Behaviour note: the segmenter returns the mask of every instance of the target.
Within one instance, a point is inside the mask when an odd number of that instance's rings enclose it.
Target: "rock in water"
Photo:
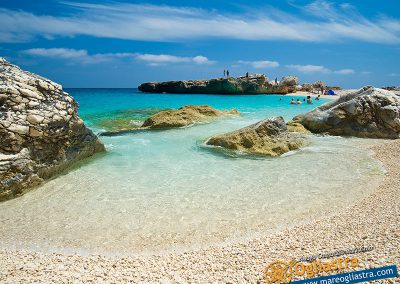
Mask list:
[[[239,115],[238,111],[234,109],[230,110],[225,110],[221,111],[213,108],[207,105],[188,105],[182,107],[178,109],[164,110],[156,113],[145,120],[142,126],[128,129],[127,128],[111,131],[103,132],[99,135],[104,136],[112,136],[138,131],[143,131],[151,129],[156,129],[160,130],[188,126],[195,123],[210,120],[221,116],[230,115]]]
[[[234,109],[233,110],[221,111],[213,108],[207,105],[202,105],[198,106],[192,105],[187,105],[189,106],[184,106],[176,110],[167,110],[159,112],[153,115],[144,121],[142,128],[151,129],[161,129],[179,127],[187,126],[192,124],[198,122],[225,115],[237,115],[240,113]]]
[[[298,82],[298,78],[292,76],[283,78],[284,84],[276,86],[273,82],[269,82],[267,77],[261,73],[247,77],[240,77],[236,78],[232,77],[226,78],[220,78],[208,80],[171,81],[167,82],[154,82],[144,83],[139,86],[138,89],[143,92],[154,93],[178,93],[211,94],[286,94],[295,91],[295,87]]]
[[[310,131],[306,129],[303,125],[297,122],[291,121],[286,124],[287,126],[287,130],[290,132],[295,132],[306,133],[310,133]]]
[[[272,156],[279,156],[289,151],[298,149],[304,145],[305,145],[305,136],[299,133],[289,132],[283,118],[281,117],[274,117],[272,118],[263,120],[247,127],[231,132],[211,137],[206,142],[207,145],[219,146],[227,149],[250,153]]]
[[[306,128],[312,132],[317,133],[327,133],[334,135],[352,136],[370,138],[382,138],[395,139],[399,138],[400,130],[400,97],[389,91],[368,86],[359,90],[347,94],[336,100],[323,105],[310,112],[295,117],[292,121],[300,123]]]
[[[76,161],[92,155],[97,152],[104,151],[104,146],[92,132],[86,128],[82,120],[78,117],[77,110],[78,106],[74,99],[62,90],[61,86],[47,79],[25,71],[1,58],[0,59],[0,200],[9,199],[23,193],[32,187],[55,175]]]

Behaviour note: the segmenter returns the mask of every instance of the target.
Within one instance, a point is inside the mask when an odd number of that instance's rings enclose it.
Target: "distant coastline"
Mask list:
[[[171,81],[163,82],[149,82],[141,84],[138,88],[141,91],[147,93],[177,93],[200,94],[285,94],[295,92],[300,80],[294,76],[288,76],[284,77],[279,81],[276,79],[271,81],[263,74],[256,74],[254,75],[248,75],[240,77],[227,77],[204,80]]]

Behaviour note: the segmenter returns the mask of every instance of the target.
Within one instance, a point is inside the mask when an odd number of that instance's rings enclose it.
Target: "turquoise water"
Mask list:
[[[87,115],[109,113],[132,109],[165,108],[176,108],[190,104],[207,104],[219,109],[225,109],[236,108],[243,112],[247,112],[249,117],[258,118],[259,113],[266,111],[265,115],[275,115],[279,114],[283,115],[286,119],[290,119],[293,115],[310,110],[323,103],[328,101],[326,98],[319,101],[314,101],[313,105],[306,104],[297,106],[288,107],[288,104],[293,96],[251,95],[204,95],[182,94],[144,94],[134,89],[66,89],[79,102],[79,114],[84,117]]]
[[[178,108],[184,105],[193,104],[207,104],[219,109],[229,109],[236,108],[243,114],[242,118],[233,120],[234,125],[245,125],[250,122],[255,122],[263,118],[276,115],[282,115],[286,120],[290,120],[294,116],[302,112],[306,112],[327,101],[326,99],[315,101],[313,105],[306,104],[298,105],[288,105],[292,97],[288,96],[252,95],[237,95],[233,96],[223,95],[164,94],[144,94],[134,89],[73,89],[69,91],[79,103],[79,113],[89,127],[91,127],[96,132],[103,130],[108,130],[109,125],[107,119],[111,119],[115,118],[119,121],[125,122],[125,117],[133,125],[139,125],[144,119],[160,110],[168,108]],[[115,124],[116,121],[110,121]]]
[[[72,89],[68,91],[78,100],[80,115],[96,133],[123,124],[138,125],[149,115],[161,109],[178,107],[189,104],[207,104],[219,109],[235,108],[242,113],[239,117],[225,117],[212,122],[179,129],[146,132],[101,138],[107,149],[107,153],[90,160],[19,198],[0,204],[0,246],[28,248],[42,250],[66,250],[74,252],[120,253],[124,254],[171,249],[185,249],[246,238],[276,230],[315,218],[343,208],[371,192],[382,177],[381,165],[372,159],[365,147],[376,142],[368,140],[323,136],[310,136],[310,144],[305,148],[277,158],[265,158],[246,156],[227,156],[219,154],[204,146],[203,142],[212,135],[240,128],[270,116],[281,115],[287,120],[300,113],[308,111],[326,101],[322,100],[313,105],[288,105],[292,97],[257,95],[241,96],[141,94],[135,90],[103,89]]]

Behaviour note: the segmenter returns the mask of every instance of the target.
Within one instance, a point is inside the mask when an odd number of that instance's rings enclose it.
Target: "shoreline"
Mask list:
[[[311,96],[312,98],[316,98],[319,94],[316,94],[311,92],[302,91],[298,91],[294,93],[289,93],[284,96],[297,96],[304,97]],[[338,99],[338,98],[349,91],[346,90],[342,90],[341,93],[336,94],[338,95],[320,95],[320,98],[332,100]]]
[[[237,283],[263,281],[263,272],[266,265],[275,260],[288,261],[293,258],[315,255],[319,253],[373,245],[375,250],[353,256],[359,257],[362,265],[360,269],[396,264],[400,256],[400,231],[398,227],[400,219],[400,171],[397,166],[400,161],[400,154],[397,150],[400,145],[400,140],[381,141],[380,144],[371,147],[374,153],[374,157],[382,163],[386,171],[383,181],[373,192],[350,207],[329,217],[316,220],[266,236],[244,242],[212,247],[181,253],[170,253],[163,255],[121,257],[113,256],[87,256],[32,252],[20,250],[0,250],[1,263],[0,280],[5,283],[26,282],[34,280],[59,282],[63,280],[122,282],[132,281],[137,282],[175,282],[179,283],[194,282],[230,282]]]

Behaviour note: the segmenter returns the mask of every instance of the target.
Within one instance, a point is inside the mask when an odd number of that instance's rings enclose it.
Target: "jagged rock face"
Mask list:
[[[398,96],[400,96],[400,86],[390,86],[386,87],[383,87],[383,89],[391,91],[397,95]]]
[[[299,81],[298,77],[292,76],[286,76],[282,78],[278,85],[281,89],[286,91],[287,94],[288,93],[292,93],[297,91],[298,89]],[[281,92],[284,93],[286,93],[285,92]]]
[[[78,160],[104,150],[104,146],[92,132],[86,128],[82,120],[77,115],[77,103],[73,98],[63,91],[61,86],[49,80],[22,70],[18,67],[9,63],[0,57],[0,200],[9,199],[28,190],[29,188],[58,173],[74,162]]]
[[[300,89],[301,91],[310,92],[314,89],[313,85],[308,83],[305,83],[301,85],[301,89]]]
[[[188,105],[182,107],[178,109],[167,110],[161,111],[151,116],[145,120],[141,127],[111,131],[101,133],[101,136],[112,136],[126,133],[136,131],[154,129],[159,129],[157,130],[175,128],[187,126],[196,123],[213,119],[221,116],[230,115],[239,115],[238,111],[234,109],[230,110],[225,110],[221,111],[211,107],[207,105]]]
[[[295,86],[299,85],[299,78],[294,76],[284,76],[279,83],[280,86],[293,87],[297,87]]]
[[[244,128],[231,132],[211,137],[206,142],[207,145],[217,146],[236,151],[269,156],[279,156],[289,151],[298,149],[306,144],[305,135],[299,133],[289,132],[283,118],[281,117],[274,117],[272,118],[263,120],[259,122]]]
[[[156,82],[143,83],[138,87],[140,91],[152,93],[179,93],[212,94],[252,94],[271,93],[286,94],[288,90],[287,86],[275,86],[269,82],[267,76],[260,74],[247,77],[240,77],[236,78],[232,77],[207,80],[174,81],[156,83]]]
[[[330,87],[326,87],[325,83],[321,81],[317,81],[311,84],[307,83],[302,84],[300,90],[303,91],[310,92],[314,90],[319,90],[324,89],[322,90],[331,89]],[[340,87],[335,87],[335,89],[339,88]]]
[[[287,128],[288,131],[291,132],[309,133],[310,133],[310,131],[306,129],[303,125],[297,122],[291,121],[286,124]]]
[[[313,88],[318,89],[326,89],[326,86],[324,82],[320,81],[317,81],[312,84]]]
[[[400,87],[398,86],[386,86],[388,87],[383,87],[383,89],[391,91],[400,91]]]
[[[310,112],[295,117],[292,121],[300,123],[313,133],[328,133],[332,135],[354,136],[358,137],[375,138],[384,138],[395,139],[399,138],[400,130],[400,98],[393,93],[385,90],[367,86],[357,91],[349,93],[332,102],[323,105]]]

